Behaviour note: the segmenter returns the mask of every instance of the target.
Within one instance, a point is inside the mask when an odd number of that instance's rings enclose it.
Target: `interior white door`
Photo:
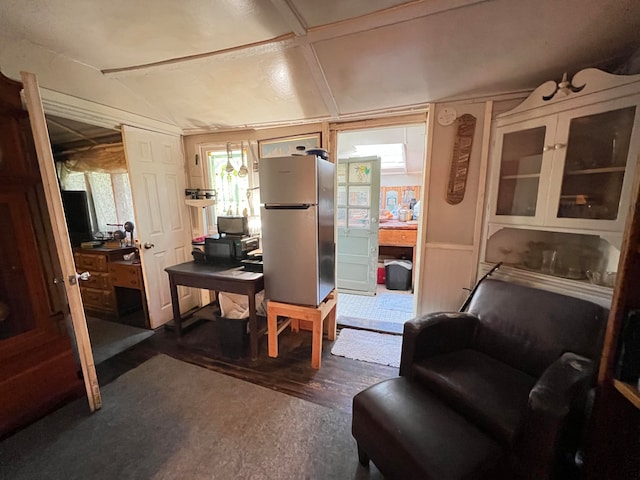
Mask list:
[[[151,327],[155,329],[173,318],[168,276],[164,268],[191,260],[191,234],[188,209],[185,203],[185,188],[186,184],[184,164],[180,137],[141,129],[124,125],[122,130],[134,205],[136,238],[139,239],[142,266]],[[192,289],[179,287],[180,311],[185,312],[197,305],[197,298]]]
[[[367,157],[364,158],[339,159],[337,169],[336,225],[337,229],[337,288],[343,291],[351,291],[375,295],[378,252],[378,232],[380,189],[380,157]]]
[[[43,184],[46,201],[54,235],[54,241],[62,272],[78,353],[90,410],[93,411],[101,408],[102,402],[87,326],[70,239],[66,224],[65,216],[51,147],[37,79],[33,73],[21,72],[21,76],[24,88],[25,100],[27,107]]]

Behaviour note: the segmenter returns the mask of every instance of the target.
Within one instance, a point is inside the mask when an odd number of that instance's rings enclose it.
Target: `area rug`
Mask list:
[[[75,401],[0,443],[0,477],[15,480],[42,478],[51,479],[270,479],[382,479],[373,465],[368,469],[359,466],[355,442],[350,433],[351,420],[350,415],[158,354],[102,388],[103,409],[90,414],[85,398]]]
[[[359,330],[347,328],[340,329],[338,337],[331,350],[331,354],[352,359],[392,366],[399,367],[402,341],[402,336],[373,332],[365,330]]]
[[[94,358],[94,362],[96,365],[138,343],[153,335],[154,331],[135,327],[92,317],[87,317],[87,325]]]
[[[396,322],[372,319],[366,319],[349,316],[339,315],[337,321],[338,326],[344,326],[386,333],[394,333],[403,334],[404,321]]]
[[[408,313],[413,313],[413,295],[407,294],[396,294],[384,293],[377,298],[377,307],[386,310],[393,310]]]

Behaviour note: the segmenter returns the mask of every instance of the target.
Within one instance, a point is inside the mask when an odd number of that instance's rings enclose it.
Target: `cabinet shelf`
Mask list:
[[[599,174],[614,173],[625,173],[625,167],[623,166],[621,167],[615,167],[595,168],[566,171],[565,174],[566,176],[583,175]]]
[[[534,174],[522,174],[508,175],[500,176],[501,180],[507,180],[522,179],[539,178],[540,176],[539,172]]]
[[[640,390],[636,387],[632,385],[622,381],[618,380],[614,380],[614,387],[628,400],[638,409],[640,409]]]

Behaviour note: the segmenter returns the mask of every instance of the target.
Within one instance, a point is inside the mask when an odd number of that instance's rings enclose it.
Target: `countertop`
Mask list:
[[[379,229],[387,229],[408,230],[417,230],[417,220],[413,220],[404,222],[397,220],[387,220],[387,221],[379,223]]]

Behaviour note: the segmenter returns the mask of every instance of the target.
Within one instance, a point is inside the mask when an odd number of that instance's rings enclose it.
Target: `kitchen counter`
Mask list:
[[[404,222],[397,220],[387,220],[389,221],[379,223],[379,229],[388,229],[409,230],[417,230],[417,220],[413,220]]]
[[[403,222],[396,220],[389,220],[379,224],[378,238],[379,248],[379,254],[390,255],[399,258],[410,258],[415,266],[416,255],[417,233],[417,220]],[[415,276],[415,267],[412,270],[412,286]]]

